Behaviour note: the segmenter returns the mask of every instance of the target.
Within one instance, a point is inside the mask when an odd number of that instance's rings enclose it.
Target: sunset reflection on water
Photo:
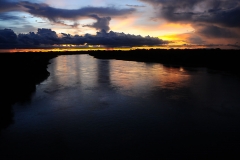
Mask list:
[[[60,89],[61,88],[72,87],[80,87],[86,91],[94,90],[97,88],[103,90],[110,87],[114,91],[116,91],[124,95],[135,96],[141,96],[150,95],[151,92],[157,88],[162,89],[175,90],[183,87],[187,85],[190,77],[185,69],[181,67],[167,67],[162,64],[156,63],[149,63],[128,61],[116,60],[102,60],[96,61],[96,59],[90,56],[59,56],[48,70],[54,74],[57,79],[57,82],[55,81],[52,83],[61,85]]]
[[[116,61],[111,61],[111,80],[112,84],[120,88],[120,91],[126,94],[132,94],[132,95],[145,92],[149,92],[153,89],[157,87],[164,89],[177,89],[178,87],[182,87],[186,84],[187,84],[189,79],[189,75],[185,72],[184,73],[184,69],[179,67],[175,68],[171,67],[166,67],[161,64],[152,63],[136,62],[129,62],[125,61],[115,60]]]
[[[82,154],[91,155],[89,151],[99,151],[94,156],[98,157],[103,154],[123,155],[133,151],[133,155],[147,156],[149,160],[149,154],[162,155],[174,152],[187,154],[191,152],[203,155],[214,147],[218,151],[222,151],[219,143],[232,149],[240,143],[239,135],[240,131],[239,123],[240,107],[240,86],[239,79],[218,73],[208,73],[206,68],[185,68],[178,66],[168,66],[157,63],[150,63],[116,60],[97,59],[87,54],[81,55],[63,55],[51,60],[48,70],[51,75],[36,87],[36,91],[32,96],[30,102],[25,104],[18,103],[12,106],[14,123],[1,132],[1,137],[0,149],[3,154],[17,157],[30,152],[36,155],[40,154],[46,157],[53,154],[54,159],[59,159],[59,151],[65,150],[68,158],[78,157]]]

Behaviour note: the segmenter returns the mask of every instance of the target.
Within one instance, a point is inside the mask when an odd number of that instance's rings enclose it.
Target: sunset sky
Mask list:
[[[23,0],[0,0],[0,43],[5,43],[9,36],[10,30],[7,31],[3,29],[10,29],[17,34],[23,33],[27,35],[20,37],[22,43],[26,41],[26,36],[33,39],[29,32],[42,33],[53,36],[57,35],[58,39],[64,37],[64,42],[83,42],[85,39],[76,40],[75,35],[83,36],[87,34],[93,36],[103,29],[107,32],[99,34],[100,37],[117,37],[121,36],[121,41],[124,41],[123,36],[129,34],[130,38],[137,40],[140,38],[141,43],[135,45],[140,45],[163,44],[167,43],[176,44],[219,44],[236,46],[240,46],[240,0],[122,0],[118,1],[114,0]],[[102,39],[96,39],[93,44],[100,43]],[[126,45],[119,40],[115,40],[117,44]],[[162,40],[158,41],[151,37],[157,37]],[[39,28],[49,29],[51,30],[38,30]],[[40,38],[34,35],[36,41]],[[150,36],[146,40],[144,36]],[[107,42],[102,43],[107,45]],[[151,41],[149,44],[147,41]]]

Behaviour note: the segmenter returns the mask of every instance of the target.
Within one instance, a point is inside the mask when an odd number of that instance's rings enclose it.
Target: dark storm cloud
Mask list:
[[[20,44],[31,45],[38,45],[42,44],[51,45],[60,43],[60,40],[57,35],[55,31],[53,31],[50,29],[38,29],[37,33],[31,32],[30,32],[27,34],[19,34],[18,36],[18,40]]]
[[[50,7],[49,5],[42,3],[40,4],[38,3],[22,2],[19,4],[27,9],[26,11],[31,14],[37,16],[47,18],[51,21],[58,21],[58,19],[67,19],[74,20],[85,17],[89,17],[91,15],[110,16],[108,15],[115,16],[120,16],[130,14],[134,12],[135,10],[134,8],[126,9],[119,9],[108,7],[86,7],[78,9],[62,9]]]
[[[121,16],[133,13],[136,10],[133,8],[123,9],[119,9],[112,7],[85,7],[77,9],[65,9],[55,8],[48,5],[44,3],[34,3],[26,1],[17,1],[1,0],[0,3],[0,12],[15,11],[24,11],[36,16],[47,18],[52,21],[55,21],[59,19],[76,19],[84,17],[95,14],[102,16],[110,16],[108,15],[115,16]]]
[[[14,30],[8,29],[2,29],[4,30],[0,30],[0,45],[1,43],[3,44],[7,44],[16,43],[17,41],[17,35],[12,31]]]
[[[9,1],[10,0],[0,0],[0,13],[3,12],[13,11],[17,10],[21,10],[21,7],[18,3]]]
[[[236,32],[232,31],[231,29],[220,27],[213,25],[199,24],[197,24],[193,27],[195,28],[197,33],[206,37],[213,38],[236,38],[240,37],[240,35]]]
[[[152,4],[157,11],[157,17],[165,19],[172,22],[185,23],[189,23],[196,24],[200,22],[209,26],[204,28],[204,29],[200,27],[200,29],[198,32],[204,33],[208,33],[213,36],[217,37],[221,37],[225,36],[227,38],[234,37],[234,31],[228,28],[240,28],[240,1],[238,0],[180,0],[139,0],[145,2]],[[194,25],[196,30],[199,28]],[[209,32],[212,31],[212,33]]]
[[[2,47],[6,44],[12,42],[17,42],[17,45],[22,45],[31,47],[32,46],[38,46],[42,44],[46,45],[61,44],[71,44],[82,45],[86,43],[90,45],[94,45],[117,46],[131,46],[154,45],[158,45],[168,43],[158,38],[150,37],[149,36],[145,37],[122,33],[119,33],[111,31],[108,33],[104,30],[103,30],[99,32],[98,31],[96,35],[87,34],[83,36],[76,35],[74,36],[69,34],[63,33],[61,33],[63,37],[58,37],[55,31],[53,31],[50,29],[38,29],[37,33],[31,32],[27,34],[19,34],[18,36],[10,29],[3,29],[5,30],[0,30],[0,48]],[[13,44],[11,47],[15,47]]]
[[[109,17],[103,17],[101,18],[96,15],[91,15],[89,16],[97,20],[97,22],[92,23],[94,24],[88,25],[83,25],[86,26],[96,28],[98,30],[102,30],[109,31],[110,29],[109,25],[111,18]]]
[[[114,46],[133,46],[152,45],[158,45],[166,43],[167,42],[162,41],[161,39],[147,36],[148,37],[143,37],[139,35],[138,36],[129,34],[121,33],[119,33],[111,31],[108,33],[104,30],[100,31],[102,32],[97,32],[97,34],[95,35],[86,34],[85,36],[81,37],[75,37],[71,40],[73,40],[79,44],[79,42],[91,44],[96,45]]]
[[[182,1],[176,0],[140,0],[142,1],[151,3],[155,5],[159,10],[158,16],[159,16],[168,20],[176,22],[176,21],[197,22],[209,22],[222,24],[226,26],[233,27],[239,27],[240,23],[239,18],[240,20],[240,1],[238,0],[218,1],[220,0],[180,0]]]
[[[235,7],[230,9],[224,10],[225,9],[220,10],[220,9],[216,11],[212,12],[210,11],[208,12],[209,16],[207,17],[200,17],[199,20],[200,21],[206,22],[219,24],[223,25],[227,27],[236,27],[240,28],[240,5],[239,5]]]
[[[132,13],[136,10],[135,8],[119,9],[112,7],[85,7],[77,9],[65,9],[55,8],[48,5],[44,3],[34,3],[26,1],[14,2],[9,1],[5,0],[1,0],[0,3],[0,14],[1,12],[12,11],[23,11],[31,14],[38,17],[45,18],[54,23],[57,24],[67,25],[61,20],[71,20],[76,22],[76,20],[83,18],[91,18],[95,20],[96,20],[96,22],[90,25],[84,25],[95,28],[99,30],[103,29],[107,31],[110,30],[109,25],[109,23],[111,19],[109,16],[113,17],[122,16],[128,15]],[[10,17],[11,16],[2,16],[2,18],[0,17],[1,19],[10,20],[10,19],[14,18],[14,16]],[[70,27],[76,28],[79,24],[75,23]]]

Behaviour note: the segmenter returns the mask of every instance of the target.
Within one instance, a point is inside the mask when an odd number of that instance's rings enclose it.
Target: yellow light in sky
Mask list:
[[[184,37],[180,37],[179,35],[166,35],[158,37],[163,40],[170,41],[170,43],[180,45],[186,43],[184,41]]]
[[[120,29],[121,30],[124,32],[125,28],[127,28],[133,24],[135,20],[135,18],[133,17],[125,19],[113,20],[113,22],[111,22],[111,30],[116,31]]]
[[[165,36],[161,36],[158,38],[169,41],[173,41],[180,40],[180,38],[176,35],[163,35]]]
[[[158,27],[161,30],[166,32],[161,32],[161,33],[158,37],[161,39],[169,41],[172,41],[173,44],[181,45],[186,43],[187,39],[189,36],[189,34],[193,29],[191,25],[192,24],[183,24],[171,23],[167,23]]]

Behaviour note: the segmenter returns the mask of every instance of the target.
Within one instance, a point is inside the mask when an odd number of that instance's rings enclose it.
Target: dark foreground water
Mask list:
[[[163,66],[162,64],[114,60],[99,60],[87,55],[75,55],[71,56],[60,56],[52,61],[48,68],[51,74],[49,78],[40,84],[28,104],[14,104],[13,109],[13,119],[14,123],[0,132],[0,159],[122,159],[172,159],[189,158],[193,159],[200,158],[204,159],[210,156],[214,158],[225,156],[237,159],[240,146],[240,82],[239,78],[226,74],[220,73],[202,68],[175,68]]]

